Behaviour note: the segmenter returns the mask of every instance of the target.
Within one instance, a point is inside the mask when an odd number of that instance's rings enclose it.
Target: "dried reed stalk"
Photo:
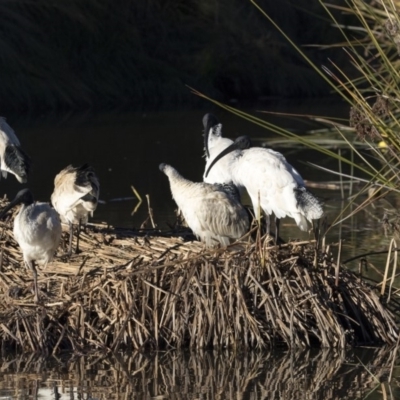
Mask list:
[[[110,352],[120,349],[199,348],[233,347],[264,348],[280,344],[292,347],[306,347],[315,346],[343,348],[347,345],[397,343],[398,331],[393,314],[382,304],[376,291],[345,268],[337,268],[328,255],[319,252],[316,258],[315,247],[306,242],[266,247],[260,253],[260,244],[238,243],[227,249],[206,250],[199,242],[185,242],[180,237],[144,236],[138,232],[99,225],[89,225],[81,238],[82,253],[67,260],[57,259],[44,270],[39,271],[39,285],[42,293],[40,304],[34,305],[30,273],[24,269],[19,249],[12,236],[10,221],[0,224],[3,233],[0,242],[3,250],[0,277],[0,341],[21,349],[49,354],[70,348],[79,353],[95,349]]]

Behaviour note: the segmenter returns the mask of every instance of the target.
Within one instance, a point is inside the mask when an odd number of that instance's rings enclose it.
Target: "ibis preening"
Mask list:
[[[264,211],[268,219],[273,212],[276,218],[276,238],[279,232],[279,219],[288,216],[294,219],[298,227],[305,232],[308,228],[307,221],[321,218],[323,211],[322,205],[316,197],[307,190],[300,174],[288,163],[283,155],[270,149],[258,147],[251,147],[250,139],[246,136],[241,136],[212,160],[206,168],[205,176],[207,180],[213,167],[223,160],[226,176],[217,176],[216,180],[223,184],[225,179],[237,186],[246,188],[251,199],[256,217],[259,218],[260,209]]]
[[[13,231],[15,239],[18,243],[22,251],[25,264],[33,273],[35,296],[35,301],[39,301],[37,279],[37,273],[35,261],[39,261],[43,262],[45,266],[52,260],[61,239],[61,224],[59,215],[48,203],[34,202],[32,193],[27,189],[20,190],[13,201],[1,211],[0,218],[3,218],[7,211],[20,204],[22,205],[20,210],[15,218]]]
[[[222,125],[214,115],[208,113],[203,117],[204,135],[204,144],[206,163],[205,171],[208,170],[215,157],[232,144],[233,140],[222,136]],[[228,169],[229,163],[228,157],[224,157],[210,172],[208,177],[203,176],[203,181],[210,183],[226,183],[230,182],[230,174]]]
[[[226,246],[233,240],[239,239],[248,231],[250,222],[249,217],[247,212],[240,202],[240,196],[235,186],[230,184],[225,185],[219,184],[210,184],[202,182],[196,183],[183,178],[173,167],[166,164],[160,164],[159,169],[166,174],[169,180],[172,195],[183,215],[188,225],[196,236],[208,247],[215,245],[219,242],[221,245]]]
[[[78,167],[68,166],[64,169],[55,177],[54,184],[54,190],[51,197],[51,201],[54,207],[61,217],[62,221],[69,224],[70,231],[69,246],[69,255],[73,254],[72,253],[73,224],[78,224],[78,233],[77,238],[76,253],[79,253],[79,239],[81,224],[87,224],[89,213],[92,217],[98,203],[99,193],[99,181],[92,167],[87,164]]]
[[[4,117],[0,117],[0,165],[1,173],[4,178],[7,178],[7,173],[11,173],[15,175],[16,179],[21,183],[27,182],[27,176],[30,170],[31,165],[31,161],[29,157],[22,149],[19,141],[12,128],[9,126]]]

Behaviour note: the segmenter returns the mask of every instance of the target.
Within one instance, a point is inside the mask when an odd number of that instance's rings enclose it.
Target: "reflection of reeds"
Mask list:
[[[96,355],[76,358],[48,359],[22,356],[13,358],[9,356],[1,364],[0,394],[12,388],[15,396],[31,393],[46,388],[66,397],[75,395],[79,398],[116,399],[126,399],[171,398],[178,399],[199,398],[210,399],[231,399],[238,398],[261,399],[329,399],[362,398],[377,385],[377,380],[384,378],[390,365],[391,351],[387,349],[377,349],[361,350],[356,353],[348,353],[324,349],[319,351],[262,352],[207,352],[201,351],[194,353],[174,351],[148,354],[138,353],[98,358]],[[369,373],[365,368],[367,364]]]
[[[40,274],[39,282],[43,301],[41,306],[35,306],[29,289],[30,277],[23,268],[19,249],[13,239],[10,224],[2,223],[2,256],[0,290],[0,334],[4,345],[8,343],[20,348],[53,353],[67,348],[79,352],[95,348],[114,351],[120,348],[166,348],[243,347],[261,348],[273,345],[343,347],[349,344],[372,343],[394,343],[397,338],[397,328],[391,315],[380,302],[376,293],[353,273],[336,265],[329,254],[316,253],[314,246],[308,242],[296,242],[270,247],[261,240],[255,244],[241,243],[233,246],[227,251],[223,249],[205,250],[199,242],[183,242],[180,238],[139,236],[136,231],[108,228],[104,225],[92,225],[82,237],[82,254],[73,257],[70,262],[56,261]]]

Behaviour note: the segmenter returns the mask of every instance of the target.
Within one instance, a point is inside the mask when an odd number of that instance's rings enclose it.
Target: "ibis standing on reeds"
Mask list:
[[[27,183],[27,176],[30,170],[31,165],[31,161],[29,157],[22,149],[19,141],[13,129],[9,126],[4,117],[0,117],[0,167],[3,178],[7,178],[7,173],[12,173],[20,183]]]
[[[77,254],[79,251],[79,239],[81,224],[87,224],[89,214],[93,217],[93,213],[97,207],[99,195],[99,180],[92,167],[87,164],[78,167],[68,166],[64,169],[55,177],[54,184],[54,190],[51,197],[51,201],[54,207],[61,217],[62,221],[69,224],[70,231],[69,246],[69,250],[68,254],[72,255],[73,224],[78,224],[78,229],[76,249]]]
[[[249,230],[249,217],[247,212],[240,202],[240,197],[236,187],[230,184],[225,185],[217,184],[210,184],[202,182],[195,183],[184,178],[173,167],[166,164],[160,164],[159,168],[168,177],[173,198],[181,211],[188,225],[196,236],[209,247],[219,243],[224,246],[229,245],[230,241],[238,239],[244,235]]]
[[[269,232],[269,216],[274,212],[276,220],[275,240],[279,233],[279,219],[288,216],[294,219],[298,227],[305,232],[308,228],[307,221],[321,218],[323,211],[322,206],[318,199],[306,189],[303,179],[297,171],[288,163],[283,155],[273,150],[259,147],[251,147],[251,140],[246,136],[241,136],[216,156],[206,167],[205,180],[209,181],[212,168],[224,159],[225,176],[214,176],[212,180],[221,183],[228,181],[239,187],[245,187],[252,201],[256,218],[260,218],[260,208],[264,211],[267,217],[267,227]]]
[[[33,273],[35,296],[35,302],[39,301],[37,278],[37,273],[35,261],[39,261],[43,262],[45,266],[52,260],[59,244],[61,237],[61,224],[59,215],[48,203],[34,202],[33,196],[29,189],[24,189],[18,192],[14,200],[0,212],[0,218],[3,218],[10,209],[20,204],[22,205],[20,210],[15,218],[13,231],[15,239],[18,243],[22,251],[25,264]]]

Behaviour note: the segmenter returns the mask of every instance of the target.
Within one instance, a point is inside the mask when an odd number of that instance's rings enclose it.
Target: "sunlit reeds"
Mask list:
[[[39,273],[40,304],[34,303],[30,275],[23,267],[20,251],[13,238],[10,221],[1,224],[0,305],[0,336],[2,345],[29,351],[54,354],[66,349],[79,353],[96,349],[107,353],[123,349],[212,348],[268,348],[276,346],[301,347],[328,347],[343,348],[349,345],[395,343],[398,336],[398,330],[394,316],[381,301],[377,290],[363,281],[361,277],[340,265],[340,257],[334,258],[328,249],[316,249],[315,241],[293,242],[276,246],[260,236],[255,243],[245,240],[229,247],[208,250],[199,242],[184,241],[172,232],[146,232],[117,229],[103,225],[91,225],[81,237],[81,253],[68,260],[59,259]]]

